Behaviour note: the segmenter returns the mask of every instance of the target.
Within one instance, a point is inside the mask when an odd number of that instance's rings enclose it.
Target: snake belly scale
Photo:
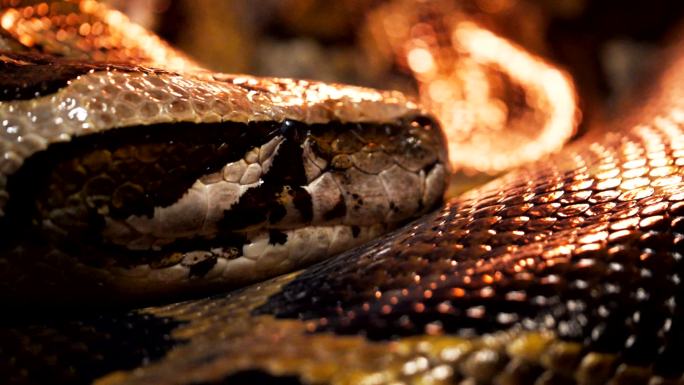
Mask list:
[[[90,39],[48,44],[61,19],[39,29],[20,12],[29,2],[2,11],[0,102],[2,160],[0,178],[0,268],[2,305],[13,312],[0,323],[0,377],[9,383],[182,384],[635,384],[684,384],[684,256],[684,93],[684,46],[673,47],[669,66],[647,101],[622,121],[588,134],[553,157],[525,166],[436,208],[444,190],[447,170],[444,139],[433,119],[401,94],[312,82],[211,74],[143,32],[133,41],[113,23],[106,33],[119,38],[126,49],[89,50]],[[366,243],[305,269],[215,296],[141,308],[83,309],[98,300],[124,303],[253,282],[297,268],[361,243]],[[129,25],[123,16],[93,2],[52,2],[80,17]],[[130,42],[140,40],[156,43],[149,55]]]

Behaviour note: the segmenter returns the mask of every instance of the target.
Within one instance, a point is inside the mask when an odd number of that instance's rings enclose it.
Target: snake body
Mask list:
[[[108,310],[49,317],[20,313],[5,319],[0,330],[0,377],[11,383],[179,384],[680,384],[684,383],[684,258],[681,251],[684,234],[684,97],[678,85],[684,83],[684,47],[674,47],[670,64],[648,101],[612,126],[590,133],[556,155],[524,167],[444,204],[441,208],[364,245],[332,257],[305,270],[211,297],[133,310]],[[2,231],[2,303],[47,300],[126,298],[149,291],[153,297],[209,282],[217,262],[191,269],[232,246],[243,257],[257,240],[275,247],[285,234],[288,241],[320,219],[325,223],[353,227],[367,240],[375,231],[361,229],[370,215],[353,215],[355,205],[386,223],[378,232],[424,212],[438,201],[444,186],[444,142],[431,118],[399,94],[316,83],[211,74],[194,68],[181,76],[176,69],[56,59],[38,53],[0,54],[1,65],[27,75],[16,92],[3,95]],[[155,216],[190,196],[194,185],[242,184],[242,178],[271,186],[251,199],[231,201],[213,227],[204,225],[215,211],[203,212],[202,224],[174,224],[174,214],[156,223]],[[386,170],[395,170],[400,181],[393,211],[388,200],[373,200],[368,188],[379,181],[391,186]],[[298,197],[326,176],[336,182],[335,198],[310,193],[307,206]],[[161,189],[150,185],[152,164],[184,169],[169,174],[174,182]],[[130,89],[140,111],[108,121],[100,112],[120,111]],[[131,184],[140,185],[154,204],[117,190]],[[103,175],[115,182],[106,194],[88,183]],[[141,178],[117,179],[117,167],[144,171]],[[286,257],[261,272],[263,278],[294,267],[295,263],[275,268]],[[41,118],[65,123],[38,136]],[[177,266],[184,274],[154,276],[150,271]],[[145,104],[154,99],[159,111],[142,119]],[[245,273],[255,271],[254,265],[227,278],[241,284]],[[10,35],[3,44],[11,48],[24,44]],[[305,253],[303,265],[324,256]],[[10,131],[6,122],[29,118]],[[312,244],[300,242],[292,249],[301,252]],[[386,139],[392,132],[404,135],[402,141]],[[98,13],[90,1],[80,11]],[[233,209],[253,212],[232,218]],[[369,150],[380,143],[382,155]],[[182,209],[176,218],[194,215]],[[275,202],[259,206],[268,195]],[[420,193],[405,187],[423,185]],[[186,109],[172,107],[181,99]],[[7,133],[23,139],[10,142]],[[39,70],[47,62],[53,71]],[[163,57],[180,58],[170,51]]]

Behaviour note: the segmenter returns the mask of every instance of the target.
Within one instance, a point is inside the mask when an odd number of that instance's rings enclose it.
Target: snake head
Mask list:
[[[2,137],[6,156],[14,162],[4,168],[2,191],[6,197],[0,222],[3,230],[2,257],[9,269],[3,276],[25,277],[35,296],[45,296],[44,287],[59,287],[54,296],[76,299],[102,293],[124,301],[130,298],[159,298],[171,293],[236,287],[300,268],[365,242],[435,208],[441,201],[448,172],[445,140],[436,121],[398,93],[304,81],[201,74],[183,75],[134,67],[64,61],[45,57],[5,54],[6,64],[30,79],[32,71],[41,74],[35,87],[43,92],[32,98],[23,93],[0,106],[17,135]],[[10,293],[19,290],[15,279],[7,279]],[[44,71],[47,64],[56,70]]]

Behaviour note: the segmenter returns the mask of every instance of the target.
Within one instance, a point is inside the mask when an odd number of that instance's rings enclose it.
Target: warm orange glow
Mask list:
[[[430,72],[434,70],[435,66],[434,60],[431,54],[428,49],[422,48],[414,48],[408,52],[407,57],[408,63],[410,68],[415,72],[423,74]]]
[[[450,139],[451,161],[457,165],[471,166],[481,171],[496,171],[534,160],[549,152],[559,149],[574,133],[576,125],[577,102],[572,82],[568,76],[518,47],[471,22],[460,22],[454,28],[451,41],[456,49],[461,48],[465,50],[471,59],[480,65],[493,65],[511,78],[513,82],[521,86],[526,94],[525,98],[529,107],[544,114],[544,120],[536,122],[517,122],[521,127],[511,125],[506,108],[507,104],[491,96],[489,84],[482,84],[477,103],[465,104],[472,112],[460,111],[459,116],[473,116],[473,120],[467,121],[450,119],[457,116],[453,101],[447,100],[442,102],[427,100],[428,104],[437,103],[440,112],[447,108],[453,109],[447,114],[437,112],[444,124]],[[464,128],[481,142],[487,143],[485,137],[489,138],[490,151],[486,151],[488,146],[468,146],[462,138]],[[539,124],[536,128],[536,133],[523,133],[526,124]],[[491,131],[507,130],[499,136],[493,136]],[[496,151],[506,147],[516,151]],[[487,127],[484,132],[479,126],[483,124]],[[517,133],[522,133],[525,138],[521,139]]]
[[[463,297],[465,294],[465,290],[461,289],[463,288],[452,288],[452,295],[455,297]]]
[[[148,56],[149,64],[158,67],[181,72],[196,69],[200,67],[183,55],[169,47],[165,42],[139,25],[132,22],[125,15],[120,12],[107,7],[93,0],[87,0],[80,3],[81,10],[85,13],[93,15],[109,26],[112,37],[119,39],[124,47],[137,47]]]
[[[16,21],[20,16],[19,12],[18,12],[14,9],[10,9],[5,12],[4,13],[0,19],[0,26],[4,29],[8,30],[11,29],[14,25]]]
[[[550,64],[473,22],[455,4],[445,1],[418,2],[407,0],[399,0],[379,9],[371,15],[368,27],[380,51],[389,55],[415,77],[418,83],[421,103],[440,120],[449,140],[450,159],[454,169],[494,173],[529,162],[558,149],[574,134],[579,116],[575,91],[570,77]],[[503,0],[479,2],[480,8],[489,12],[496,12],[511,5],[513,1]]]
[[[0,27],[16,39],[21,44],[28,47],[39,45],[44,52],[77,59],[86,59],[116,62],[134,61],[142,64],[179,72],[195,71],[201,69],[198,65],[184,55],[175,50],[155,35],[129,20],[125,15],[93,0],[85,0],[78,2],[64,2],[63,6],[51,8],[45,3],[15,8],[10,8],[0,11]]]

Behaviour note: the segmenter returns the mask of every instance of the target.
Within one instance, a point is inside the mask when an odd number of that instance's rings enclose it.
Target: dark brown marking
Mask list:
[[[293,189],[290,192],[292,196],[294,206],[299,212],[302,218],[303,222],[308,223],[312,221],[313,217],[313,203],[311,195],[302,187],[298,186]]]
[[[310,127],[303,123],[288,120],[280,124],[276,131],[286,139],[281,143],[271,166],[266,174],[262,176],[263,183],[256,187],[249,189],[231,209],[226,211],[220,226],[228,230],[238,230],[267,221],[271,223],[276,223],[286,216],[286,211],[278,197],[304,185],[307,181],[303,165],[301,144],[309,134]],[[337,124],[331,124],[331,129],[335,128]]]
[[[336,204],[332,209],[323,214],[323,218],[326,220],[330,220],[342,217],[346,215],[346,204],[342,195],[340,195]]]
[[[199,278],[203,277],[216,265],[217,261],[217,257],[210,257],[192,265],[189,269],[189,273],[190,277],[195,277]]]
[[[102,63],[73,61],[35,53],[12,53],[0,51],[0,101],[24,100],[55,93],[67,85],[70,80],[92,71],[115,71],[157,73],[163,73],[166,71],[154,70],[123,63],[114,63],[110,64]]]
[[[282,245],[286,243],[288,238],[287,234],[281,231],[272,229],[270,230],[269,231],[269,244],[274,245],[278,245],[278,244]]]

